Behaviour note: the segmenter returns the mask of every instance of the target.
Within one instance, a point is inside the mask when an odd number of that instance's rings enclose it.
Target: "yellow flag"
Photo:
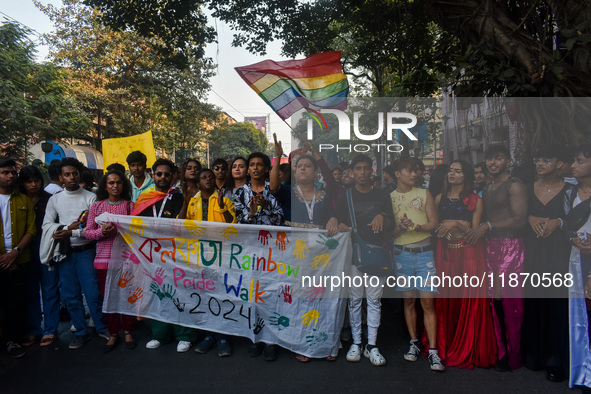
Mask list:
[[[145,154],[147,158],[147,167],[151,167],[156,160],[154,147],[153,143],[152,132],[149,131],[145,133],[133,136],[120,138],[104,139],[102,143],[104,168],[106,169],[110,164],[117,163],[124,165],[127,170],[128,168],[126,159],[130,152],[138,150]]]

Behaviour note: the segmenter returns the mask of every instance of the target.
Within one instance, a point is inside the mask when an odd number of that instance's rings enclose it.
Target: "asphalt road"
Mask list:
[[[147,322],[137,329],[136,336],[139,346],[133,350],[127,350],[121,344],[111,353],[103,354],[102,349],[106,341],[96,335],[81,349],[69,350],[68,345],[73,336],[65,322],[60,325],[60,342],[43,349],[37,344],[27,348],[27,355],[20,359],[10,359],[4,352],[0,357],[0,393],[114,393],[231,392],[266,393],[303,392],[307,393],[358,392],[449,393],[580,392],[577,390],[569,390],[567,382],[553,383],[546,380],[544,371],[533,372],[524,368],[508,373],[500,373],[490,369],[463,370],[449,367],[444,373],[431,372],[426,358],[421,358],[415,363],[405,361],[402,356],[408,345],[408,339],[400,314],[393,312],[393,304],[384,305],[384,311],[377,345],[387,361],[387,366],[373,367],[365,357],[358,363],[346,362],[345,356],[349,343],[345,344],[336,361],[312,360],[305,364],[297,361],[291,352],[281,349],[275,362],[265,362],[262,357],[252,358],[248,356],[249,340],[242,338],[233,338],[233,356],[224,358],[219,357],[215,348],[206,354],[197,354],[192,349],[186,353],[176,353],[176,344],[169,344],[153,350],[146,349],[145,345],[151,338]]]

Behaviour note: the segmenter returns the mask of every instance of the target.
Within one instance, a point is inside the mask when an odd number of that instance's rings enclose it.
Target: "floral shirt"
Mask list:
[[[234,195],[234,205],[238,223],[251,224],[274,225],[283,225],[284,221],[284,217],[283,212],[277,201],[270,191],[269,183],[266,181],[263,195],[268,202],[266,208],[259,208],[252,218],[248,217],[250,210],[250,201],[252,196],[257,194],[251,189],[250,182],[237,189]]]

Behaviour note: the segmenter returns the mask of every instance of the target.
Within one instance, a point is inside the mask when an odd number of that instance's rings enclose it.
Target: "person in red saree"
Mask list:
[[[483,201],[474,191],[474,169],[470,164],[462,160],[456,160],[450,164],[442,192],[435,200],[440,223],[436,231],[438,237],[435,258],[440,276],[476,276],[480,279],[486,270],[486,259],[483,241],[479,240],[475,243],[467,243],[466,238],[472,230],[480,225],[484,209]],[[465,283],[462,287],[450,287],[448,282],[438,288],[440,293],[435,305],[437,320],[437,344],[439,354],[446,366],[453,366],[461,368],[486,367],[494,365],[497,360],[497,348],[490,306],[490,302],[487,298],[487,286],[471,286]]]

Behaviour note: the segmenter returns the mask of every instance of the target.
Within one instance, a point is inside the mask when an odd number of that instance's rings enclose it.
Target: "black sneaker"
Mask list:
[[[208,335],[195,347],[195,352],[200,353],[202,354],[207,352],[214,346],[215,342],[215,340],[212,335]]]
[[[265,348],[265,344],[261,342],[256,342],[258,343],[254,343],[249,346],[249,356],[252,357],[258,357],[263,351],[264,346]]]
[[[277,356],[276,354],[277,350],[277,345],[271,345],[265,344],[264,351],[264,360],[267,361],[272,361],[276,360]]]
[[[69,345],[69,349],[74,350],[78,349],[84,345],[84,344],[90,340],[90,335],[88,334],[84,334],[86,335],[75,336],[73,340],[71,341]]]
[[[7,352],[9,356],[10,357],[15,358],[19,358],[23,357],[26,353],[24,349],[16,342],[11,341],[7,343]]]

